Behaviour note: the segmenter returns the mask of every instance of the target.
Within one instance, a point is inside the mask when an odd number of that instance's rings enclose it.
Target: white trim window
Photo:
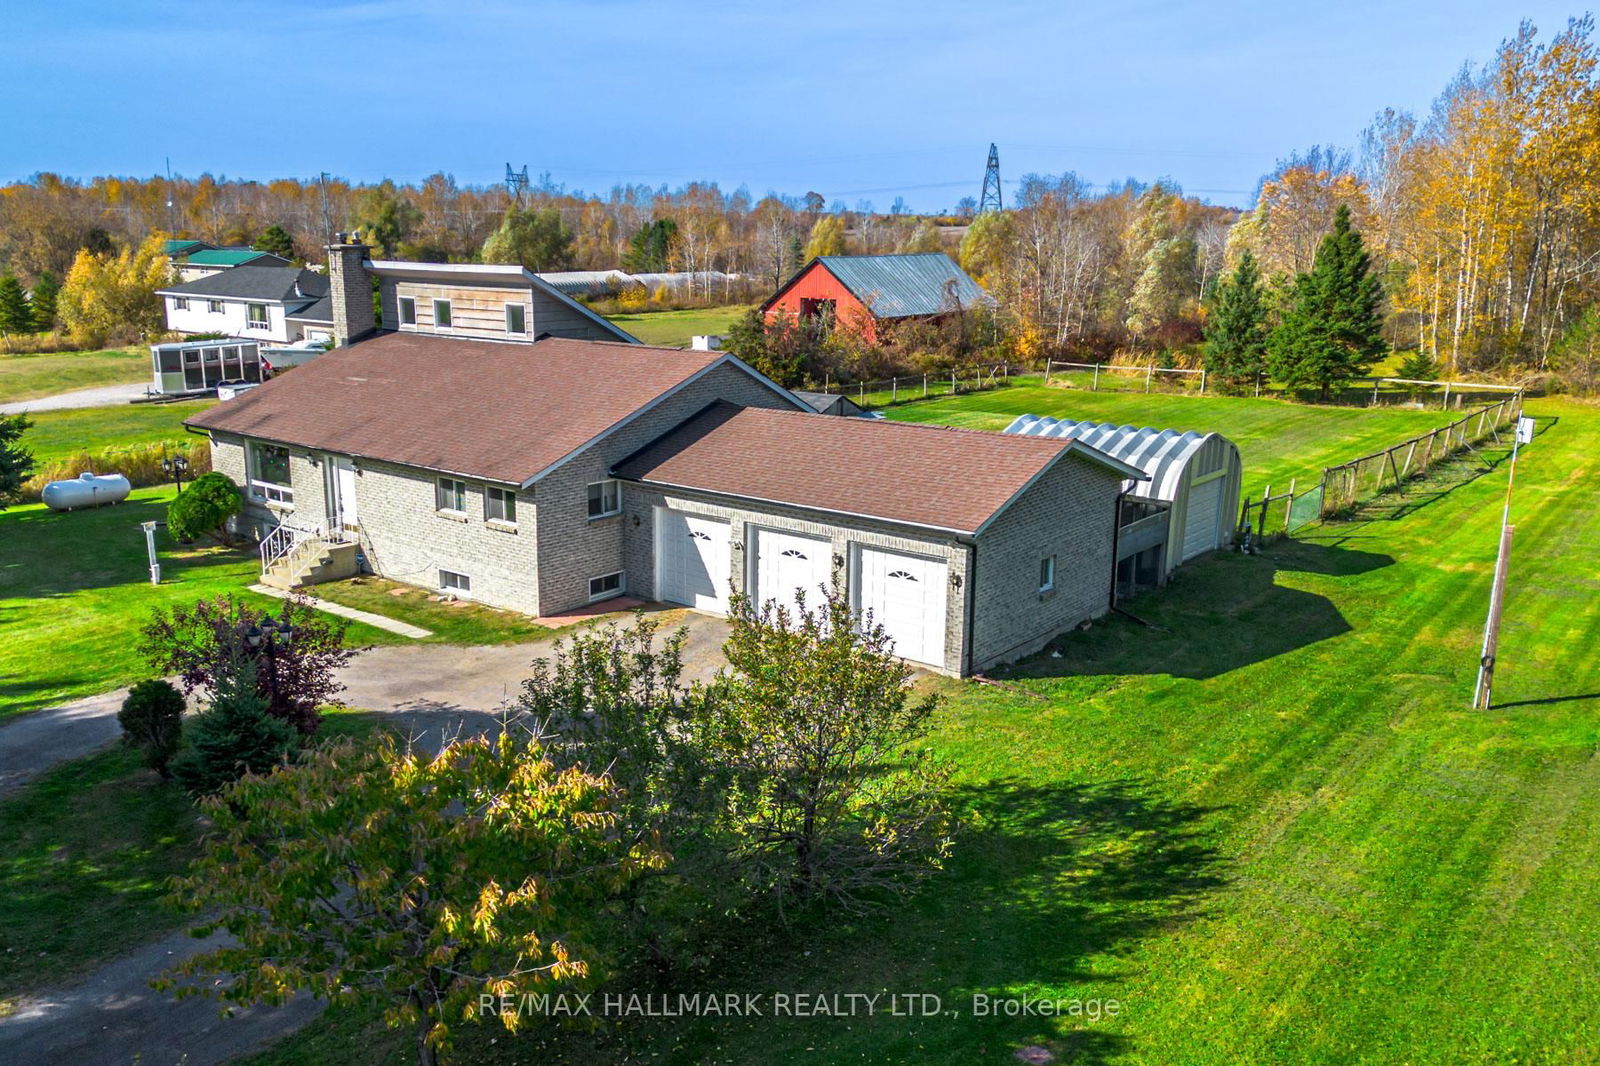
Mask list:
[[[173,308],[177,311],[187,311],[189,308],[189,301],[187,297],[181,296],[173,297]]]
[[[270,330],[270,314],[266,304],[258,303],[247,304],[246,327],[253,330]]]
[[[401,296],[398,300],[398,316],[400,325],[416,325],[416,301],[415,297]]]
[[[215,314],[223,314],[225,309],[223,300],[208,300],[208,313]]]
[[[519,335],[528,333],[527,324],[526,305],[521,303],[506,303],[505,308],[506,333]]]
[[[444,513],[464,516],[466,512],[466,483],[458,479],[448,478],[438,478],[436,484],[436,510]]]
[[[1056,556],[1052,555],[1041,559],[1039,573],[1039,593],[1051,592],[1055,587],[1056,567]]]
[[[485,520],[514,526],[517,520],[516,513],[516,493],[514,489],[486,485],[484,497]]]
[[[621,510],[621,496],[620,483],[614,479],[591,483],[587,487],[587,515],[590,520],[617,515]]]
[[[247,447],[250,476],[250,494],[253,500],[292,507],[294,496],[292,485],[290,452],[287,447],[261,442],[250,442]]]
[[[594,602],[623,595],[625,591],[625,576],[624,572],[619,571],[614,573],[593,577],[588,581],[589,601]]]
[[[433,321],[436,329],[451,329],[453,325],[452,308],[452,302],[448,299],[436,298],[432,300]]]
[[[438,586],[441,592],[451,593],[460,596],[470,596],[471,590],[471,580],[467,575],[441,569],[438,572]]]

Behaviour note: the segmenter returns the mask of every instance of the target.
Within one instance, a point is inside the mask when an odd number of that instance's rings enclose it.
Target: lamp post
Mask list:
[[[181,455],[169,458],[164,457],[161,464],[164,473],[174,478],[179,494],[182,490],[182,477],[189,465],[187,459]]]
[[[253,658],[265,657],[267,665],[267,683],[265,687],[269,702],[277,697],[276,653],[280,641],[287,646],[294,634],[293,625],[268,616],[258,624],[241,625],[239,633]]]

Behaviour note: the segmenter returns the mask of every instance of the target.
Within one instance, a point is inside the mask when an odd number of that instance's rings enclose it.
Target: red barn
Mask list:
[[[946,255],[938,252],[896,255],[824,256],[814,258],[782,286],[760,309],[769,322],[781,313],[803,320],[829,314],[842,328],[848,328],[875,342],[880,322],[937,316],[976,307],[994,308],[996,301]]]

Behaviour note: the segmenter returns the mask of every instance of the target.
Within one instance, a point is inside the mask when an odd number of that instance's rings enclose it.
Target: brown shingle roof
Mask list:
[[[668,391],[726,356],[722,353],[556,338],[527,344],[468,341],[408,333],[389,333],[321,356],[234,400],[216,405],[186,421],[194,427],[516,484],[534,476]]]
[[[1059,439],[1022,437],[975,430],[740,407],[719,401],[616,466],[615,475],[630,480],[697,490],[974,534],[1022,489],[1066,451],[1075,451],[1128,477],[1139,472],[1081,445],[1064,450]]]

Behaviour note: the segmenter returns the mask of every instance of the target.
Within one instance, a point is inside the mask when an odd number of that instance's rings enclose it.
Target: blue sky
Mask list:
[[[1384,105],[1423,111],[1464,61],[1484,62],[1525,17],[1549,36],[1580,10],[1534,0],[1506,0],[1170,3],[1147,0],[1035,3],[867,2],[741,3],[604,0],[513,2],[509,0],[227,0],[211,4],[102,0],[51,0],[13,5],[0,46],[0,91],[7,117],[0,143],[0,181],[37,173],[154,175],[170,156],[175,172],[263,178],[333,173],[355,180],[416,180],[442,168],[466,185],[498,182],[508,161],[572,188],[603,192],[616,182],[678,183],[699,177],[761,193],[817,191],[851,205],[868,199],[884,210],[900,194],[917,209],[939,209],[979,190],[988,142],[999,142],[1003,176],[1073,170],[1091,182],[1169,177],[1212,202],[1242,204],[1274,160],[1315,143],[1353,146],[1362,127]]]

